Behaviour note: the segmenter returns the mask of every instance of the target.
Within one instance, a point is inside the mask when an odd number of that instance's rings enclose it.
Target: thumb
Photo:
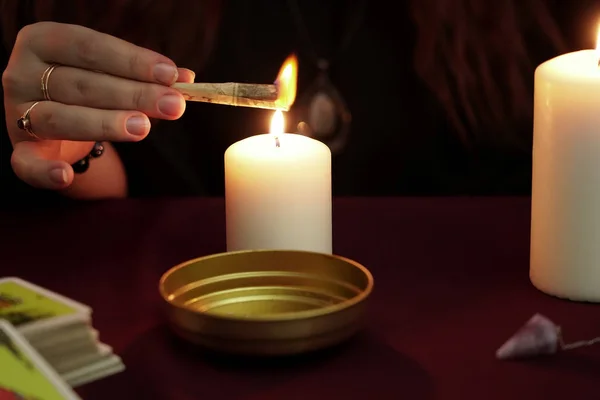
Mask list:
[[[74,174],[72,167],[64,161],[47,159],[44,155],[43,149],[38,142],[23,141],[15,144],[11,159],[11,165],[15,173],[21,180],[34,187],[43,189],[58,190],[68,187],[73,182]]]

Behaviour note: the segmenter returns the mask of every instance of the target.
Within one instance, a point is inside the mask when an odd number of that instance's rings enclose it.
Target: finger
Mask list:
[[[188,83],[193,83],[195,79],[195,72],[189,69],[185,68],[179,68],[178,71],[178,77],[177,82]]]
[[[137,111],[109,110],[103,110],[71,105],[66,105],[51,101],[44,101],[37,104],[30,112],[29,117],[32,130],[39,139],[58,140],[89,141],[140,141],[150,132],[150,122],[147,116]],[[31,105],[26,104],[19,107],[24,110]],[[184,101],[181,108],[185,108]]]
[[[151,118],[173,120],[181,117],[185,101],[183,97],[178,91],[162,85],[140,82],[77,68],[62,66],[55,68],[48,81],[48,92],[52,100],[58,102],[70,105],[78,105],[93,108],[117,110],[136,110],[142,112]]]
[[[23,141],[15,144],[11,159],[11,165],[15,173],[19,178],[33,187],[45,189],[58,190],[68,187],[73,182],[74,174],[72,167],[67,163],[63,161],[46,159],[43,155],[43,143],[39,142],[33,142]]]
[[[98,71],[125,78],[148,82],[152,82],[170,85],[177,81],[178,71],[174,62],[168,58],[156,52],[135,45],[110,35],[98,32],[82,26],[47,22],[32,25],[21,31],[18,41],[22,40],[27,41],[33,52],[43,61]]]

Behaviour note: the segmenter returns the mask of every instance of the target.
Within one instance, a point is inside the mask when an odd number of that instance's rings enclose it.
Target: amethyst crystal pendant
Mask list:
[[[509,359],[522,358],[540,355],[554,354],[558,352],[591,346],[600,343],[600,336],[589,340],[582,340],[568,343],[564,343],[561,327],[556,324],[546,317],[540,314],[536,314],[523,326],[506,342],[497,350],[496,355],[498,359]]]
[[[560,349],[561,333],[560,327],[544,316],[540,314],[536,314],[524,325],[507,341],[497,350],[496,355],[498,359],[513,359],[555,353]]]

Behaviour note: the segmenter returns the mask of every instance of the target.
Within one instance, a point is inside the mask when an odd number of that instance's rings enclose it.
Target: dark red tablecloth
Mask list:
[[[198,256],[224,251],[224,202],[220,199],[192,199],[100,202],[53,210],[4,211],[0,213],[0,275],[16,275],[89,304],[94,310],[94,322],[103,341],[113,346],[128,367],[124,373],[77,389],[84,399],[406,399],[595,399],[600,397],[600,345],[546,358],[516,362],[497,362],[494,352],[531,315],[539,311],[563,326],[566,338],[575,340],[600,335],[600,307],[564,301],[539,293],[528,281],[529,198],[390,198],[386,199],[337,199],[334,204],[334,252],[361,262],[374,273],[375,287],[366,329],[347,345],[320,354],[275,362],[212,357],[174,338],[165,326],[156,285],[162,273],[175,264]]]

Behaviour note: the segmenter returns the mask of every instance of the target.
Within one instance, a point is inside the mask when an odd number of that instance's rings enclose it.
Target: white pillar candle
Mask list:
[[[235,143],[228,148],[225,154],[225,185],[227,250],[270,249],[304,250],[332,254],[331,151],[321,142],[302,135],[284,133],[284,124],[282,111],[275,111],[270,133],[250,137]]]
[[[559,56],[540,65],[535,74],[534,125],[530,273],[531,282],[543,292],[567,299],[596,302],[600,301],[600,70],[598,53],[593,50],[584,50]]]

